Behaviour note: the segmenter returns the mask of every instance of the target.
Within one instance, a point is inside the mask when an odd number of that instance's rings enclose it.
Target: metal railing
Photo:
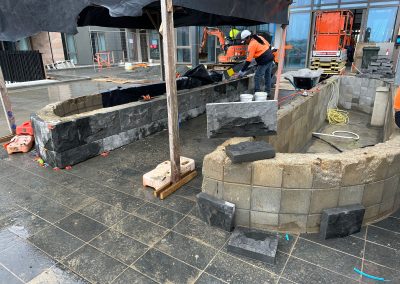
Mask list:
[[[46,77],[41,54],[37,51],[0,51],[0,65],[2,69],[5,82],[21,82],[39,80],[45,79]]]

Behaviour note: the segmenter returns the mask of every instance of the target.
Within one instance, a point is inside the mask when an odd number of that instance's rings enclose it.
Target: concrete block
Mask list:
[[[384,181],[384,187],[382,197],[382,203],[380,209],[380,213],[383,213],[391,211],[393,209],[396,196],[398,187],[399,180],[398,176],[394,176]]]
[[[320,225],[321,221],[321,218],[322,214],[313,214],[307,216],[307,233],[314,233],[319,232]]]
[[[243,102],[223,103],[207,104],[206,108],[207,114],[207,132],[209,138],[226,137],[238,137],[261,136],[276,134],[277,126],[277,101],[267,101],[263,102]]]
[[[250,208],[251,187],[250,185],[246,185],[230,183],[224,182],[223,199],[236,205],[236,208],[249,210]]]
[[[229,202],[214,197],[206,193],[202,192],[196,195],[197,199],[197,203],[201,219],[209,225],[217,227],[222,229],[226,231],[233,231],[233,222],[235,211],[235,205]]]
[[[340,160],[335,158],[329,159],[318,159],[312,164],[313,182],[313,188],[332,188],[340,186],[342,178],[342,165]]]
[[[202,191],[213,196],[217,198],[222,198],[223,194],[223,182],[221,181],[216,180],[208,178],[209,177],[204,177],[203,180],[202,187]]]
[[[311,190],[291,189],[282,189],[281,198],[281,205],[280,212],[285,213],[308,214],[309,212],[311,196]]]
[[[226,147],[226,152],[227,156],[231,159],[233,163],[238,163],[249,162],[266,159],[275,158],[275,149],[269,144],[263,141],[255,141],[253,142],[244,142],[234,145],[230,145]]]
[[[213,152],[205,156],[203,162],[203,176],[204,176],[218,180],[223,180],[223,176],[224,162],[227,157],[226,156],[225,152],[220,149],[218,149]]]
[[[325,209],[337,207],[338,205],[340,190],[339,188],[332,188],[334,189],[329,189],[313,190],[312,192],[310,208],[310,214],[319,214]]]
[[[303,233],[306,232],[307,220],[307,215],[293,214],[279,214],[279,230],[290,231]]]
[[[280,188],[282,185],[282,181],[283,167],[276,162],[268,161],[253,162],[253,184],[266,187],[275,187]]]
[[[275,258],[277,250],[278,242],[278,237],[276,234],[272,234],[265,232],[253,229],[239,227],[234,230],[231,236],[227,248],[228,252],[235,253],[246,257],[264,262],[270,264],[275,264]]]
[[[363,195],[364,189],[364,185],[357,185],[355,186],[343,187],[340,189],[339,204],[337,205],[342,206],[354,204],[358,204],[362,202]]]
[[[283,174],[282,187],[287,188],[310,188],[312,187],[313,177],[311,169],[311,167],[309,164],[301,165],[292,164],[288,164],[283,166]]]
[[[384,187],[384,181],[378,181],[380,182],[370,183],[365,185],[362,202],[362,205],[366,207],[366,208],[376,204],[380,204],[382,200],[382,196]]]
[[[366,208],[364,216],[363,224],[364,226],[367,222],[376,220],[378,218],[380,210],[381,205],[379,204],[377,204]]]
[[[113,135],[121,132],[121,127],[120,123],[119,112],[115,111],[114,112],[100,113],[95,114],[88,117],[83,117],[76,121],[79,132],[79,136],[81,141],[88,143],[102,139]]]
[[[270,229],[271,227],[275,227],[279,225],[279,215],[276,213],[271,213],[255,211],[251,211],[250,219],[250,223],[251,227],[267,229]]]
[[[279,213],[280,209],[281,195],[281,188],[275,188],[263,187],[253,186],[251,200],[252,200],[251,209],[253,210],[266,212],[273,213]]]
[[[362,181],[364,183],[369,183],[378,181],[386,179],[390,163],[385,153],[380,153],[376,151],[371,155],[367,156],[365,162],[365,167],[362,173],[363,174]]]
[[[152,121],[151,104],[148,102],[138,102],[133,106],[128,108],[124,108],[119,111],[120,120],[122,132],[130,129],[139,127]]]
[[[241,209],[236,209],[234,219],[234,225],[235,227],[239,226],[248,227],[250,226],[250,212],[249,210]]]
[[[236,183],[251,184],[252,167],[251,163],[247,163],[233,164],[231,160],[227,159],[227,160],[224,166],[224,181],[227,182]]]
[[[382,126],[384,125],[386,110],[388,102],[389,89],[386,87],[379,87],[376,89],[376,93],[374,103],[373,111],[371,119],[371,125],[374,126]]]
[[[363,221],[365,210],[363,206],[359,204],[355,204],[346,206],[328,209],[324,210],[322,214],[320,231],[320,235],[321,239],[327,239],[332,238],[343,237],[348,236],[355,233],[360,232]]]

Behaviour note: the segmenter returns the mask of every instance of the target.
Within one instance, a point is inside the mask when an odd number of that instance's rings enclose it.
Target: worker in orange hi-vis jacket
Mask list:
[[[400,128],[400,87],[398,87],[397,90],[395,97],[394,104],[395,117],[395,121],[396,125]]]
[[[269,96],[271,89],[271,72],[273,64],[274,56],[270,48],[270,43],[262,37],[252,33],[247,30],[241,31],[241,38],[248,46],[248,56],[245,63],[243,67],[239,73],[239,76],[243,76],[246,70],[250,64],[253,58],[254,58],[257,63],[257,67],[254,78],[255,82],[255,92],[261,91],[260,81],[262,77],[264,77],[265,83],[265,91]]]

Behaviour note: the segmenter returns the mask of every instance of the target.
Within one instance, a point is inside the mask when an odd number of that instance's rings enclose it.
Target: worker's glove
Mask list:
[[[238,73],[238,77],[243,77],[245,74],[245,72],[243,71],[239,71]]]

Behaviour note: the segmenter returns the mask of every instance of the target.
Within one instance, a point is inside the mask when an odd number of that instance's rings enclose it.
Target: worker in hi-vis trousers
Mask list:
[[[400,128],[400,87],[398,87],[397,90],[395,97],[394,104],[395,117],[395,121],[396,125]]]
[[[273,64],[274,56],[270,48],[270,43],[261,36],[254,34],[247,30],[241,31],[241,38],[248,46],[248,56],[244,65],[238,75],[243,76],[246,70],[250,64],[253,58],[254,58],[257,63],[257,67],[254,78],[255,82],[255,92],[261,91],[261,78],[264,77],[265,83],[265,90],[270,96],[271,86],[271,72]]]

